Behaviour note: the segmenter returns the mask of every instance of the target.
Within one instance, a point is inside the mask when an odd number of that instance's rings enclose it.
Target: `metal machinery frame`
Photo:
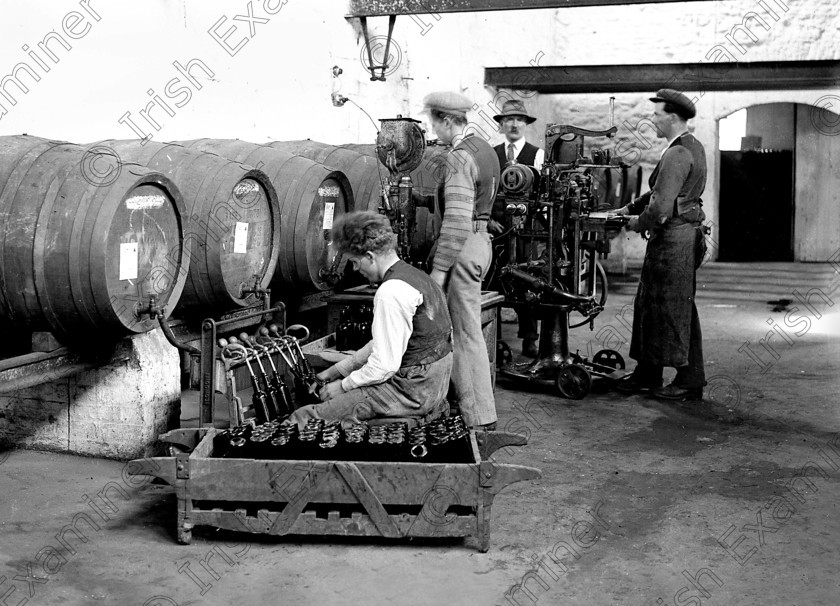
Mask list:
[[[509,262],[499,274],[507,299],[521,309],[533,312],[542,320],[538,358],[533,362],[521,364],[506,363],[499,371],[501,376],[547,386],[556,386],[562,396],[574,399],[585,398],[591,387],[591,375],[608,376],[616,370],[624,368],[624,359],[614,350],[600,350],[591,361],[569,352],[569,329],[588,324],[592,330],[595,317],[603,310],[607,294],[606,274],[597,260],[597,254],[607,255],[610,248],[609,238],[616,236],[626,222],[625,218],[614,213],[616,197],[609,174],[629,168],[611,156],[609,149],[592,149],[589,156],[584,156],[584,136],[613,138],[617,128],[595,131],[565,125],[549,124],[546,131],[546,162],[541,171],[513,162],[502,170],[501,184],[506,200],[505,212],[511,221],[508,239]],[[522,250],[520,242],[525,242],[525,259],[517,259],[517,249]],[[569,320],[572,313],[579,313],[584,319],[575,323]],[[500,356],[510,361],[509,349]]]
[[[411,241],[416,229],[416,204],[410,172],[419,167],[422,163],[426,146],[425,133],[416,120],[398,115],[391,119],[380,119],[381,127],[376,140],[376,149],[378,160],[389,170],[389,176],[383,181],[379,212],[387,216],[398,238],[397,249],[400,258],[407,263],[422,267],[422,261],[411,257]]]
[[[260,305],[224,316],[218,320],[210,318],[203,320],[201,327],[199,363],[200,375],[200,426],[213,425],[213,413],[217,392],[225,393],[229,403],[231,426],[240,425],[244,420],[244,409],[240,395],[243,383],[248,381],[243,375],[250,360],[246,357],[223,356],[222,336],[237,338],[243,332],[258,335],[261,329],[271,324],[277,325],[281,333],[285,331],[285,307],[282,302],[272,308],[266,296]]]
[[[207,318],[202,321],[199,334],[195,334],[182,324],[177,326],[178,336],[168,324],[164,310],[151,305],[152,309],[145,312],[157,318],[166,337],[171,344],[189,356],[190,385],[199,389],[199,427],[212,427],[215,423],[214,413],[217,393],[225,394],[229,408],[229,424],[235,427],[251,421],[261,423],[290,414],[294,409],[294,401],[286,379],[292,383],[298,397],[306,397],[309,383],[318,381],[300,346],[311,335],[306,327],[298,324],[287,327],[285,305],[281,302],[271,306],[269,290],[262,290],[257,304],[223,315],[219,319]],[[250,381],[250,402],[243,395]]]

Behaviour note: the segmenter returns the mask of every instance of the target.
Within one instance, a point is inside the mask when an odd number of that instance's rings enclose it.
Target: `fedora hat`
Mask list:
[[[494,120],[501,122],[505,117],[514,116],[522,116],[528,125],[537,120],[528,114],[523,102],[521,100],[511,99],[504,102],[501,113],[494,116]]]

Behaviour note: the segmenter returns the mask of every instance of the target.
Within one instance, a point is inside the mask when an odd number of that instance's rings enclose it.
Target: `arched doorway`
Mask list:
[[[719,199],[718,220],[720,228],[718,260],[738,262],[771,261],[824,261],[837,249],[840,221],[837,213],[839,177],[835,168],[840,157],[840,143],[835,114],[822,115],[826,109],[798,103],[770,103],[749,106],[729,115],[719,122]],[[739,122],[732,137],[732,122]],[[825,124],[836,128],[826,130]]]
[[[760,261],[793,261],[795,184],[796,103],[774,103],[748,107],[730,115],[720,122],[720,180],[719,215],[720,233],[719,260],[739,262]]]

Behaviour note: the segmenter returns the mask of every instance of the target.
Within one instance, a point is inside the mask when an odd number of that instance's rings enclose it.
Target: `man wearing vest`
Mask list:
[[[687,129],[687,120],[695,116],[694,104],[684,95],[672,89],[661,89],[651,100],[656,104],[652,120],[660,136],[670,141],[649,179],[650,191],[622,209],[618,213],[632,215],[627,226],[630,230],[650,233],[634,308],[630,356],[638,361],[634,372],[616,386],[619,391],[632,394],[649,390],[655,398],[680,401],[701,399],[705,380],[701,330],[695,302],[696,273],[705,253],[705,242],[701,224],[705,218],[701,197],[706,181],[706,160],[704,147]],[[662,388],[664,366],[677,368],[677,373],[672,383]]]
[[[445,289],[453,326],[454,355],[450,403],[457,404],[468,426],[494,429],[497,418],[490,371],[489,358],[481,327],[481,284],[490,267],[492,252],[487,226],[499,182],[499,164],[492,147],[484,140],[471,133],[466,133],[467,122],[466,115],[474,103],[462,95],[451,91],[429,94],[424,100],[424,111],[429,114],[432,128],[440,142],[452,146],[445,159],[444,212],[430,277]]]
[[[528,114],[523,101],[512,99],[504,101],[501,113],[493,116],[500,126],[500,131],[505,135],[506,141],[494,147],[498,158],[500,169],[504,169],[507,164],[514,161],[540,170],[544,162],[544,150],[527,142],[524,133],[525,126],[537,120]],[[537,342],[539,337],[536,315],[518,307],[517,312],[519,328],[518,336],[522,341],[522,355],[533,358],[538,356]],[[505,224],[503,196],[499,196],[493,212],[494,218]],[[524,243],[521,244],[522,250],[518,250],[518,256],[521,260],[526,252]]]
[[[310,417],[354,423],[378,417],[410,417],[427,422],[443,414],[453,361],[452,346],[452,326],[443,291],[427,274],[399,259],[396,252],[396,237],[386,217],[371,211],[347,213],[336,220],[331,231],[332,241],[338,252],[347,255],[352,266],[371,282],[380,283],[373,300],[372,340],[350,357],[317,375],[326,382],[317,394],[324,403],[300,407],[289,419],[302,427]]]

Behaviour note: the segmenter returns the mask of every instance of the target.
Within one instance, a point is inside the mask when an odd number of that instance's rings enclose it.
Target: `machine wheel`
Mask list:
[[[576,364],[569,364],[560,368],[557,376],[555,382],[560,394],[567,399],[583,399],[590,391],[592,382],[590,374],[583,366]]]
[[[592,364],[597,365],[605,366],[616,370],[624,370],[626,367],[625,360],[618,351],[610,349],[604,349],[597,352],[593,357]]]
[[[503,366],[512,364],[513,359],[513,355],[509,346],[503,341],[497,341],[496,348],[496,364],[499,369]]]

